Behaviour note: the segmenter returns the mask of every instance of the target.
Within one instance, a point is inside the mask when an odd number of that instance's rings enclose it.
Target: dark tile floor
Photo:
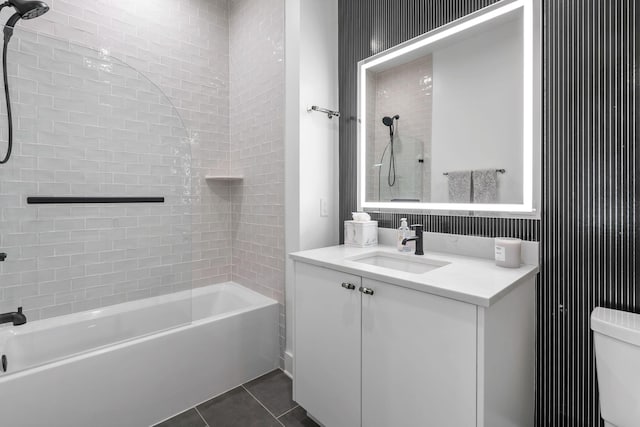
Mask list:
[[[156,425],[156,427],[279,427],[314,427],[319,426],[306,415],[306,411],[292,400],[292,384],[290,378],[278,369],[264,375],[186,411],[168,420]]]

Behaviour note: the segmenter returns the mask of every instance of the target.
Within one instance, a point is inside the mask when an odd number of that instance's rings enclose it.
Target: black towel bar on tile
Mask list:
[[[91,197],[51,196],[42,197],[40,196],[27,197],[27,204],[76,204],[111,203],[164,203],[164,197]]]

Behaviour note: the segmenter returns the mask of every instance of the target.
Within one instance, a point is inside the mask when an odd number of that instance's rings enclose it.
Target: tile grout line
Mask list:
[[[279,420],[264,404],[247,389],[244,385],[240,386],[255,400],[273,417],[276,422],[284,427],[284,423],[283,425]]]
[[[208,423],[204,418],[197,408],[197,407],[194,406],[193,409],[195,409],[197,413],[203,421],[205,423],[205,427],[209,427],[209,425]]]
[[[289,413],[299,407],[301,405],[297,405],[297,403],[294,407],[286,411],[276,418],[278,419]]]

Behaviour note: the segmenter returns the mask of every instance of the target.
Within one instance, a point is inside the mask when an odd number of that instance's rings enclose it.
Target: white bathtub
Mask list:
[[[0,426],[123,427],[140,427],[149,426],[277,367],[279,355],[278,321],[279,311],[277,302],[234,283],[226,283],[45,320],[30,322],[21,326],[0,327],[0,355],[6,355],[7,371],[0,374]]]

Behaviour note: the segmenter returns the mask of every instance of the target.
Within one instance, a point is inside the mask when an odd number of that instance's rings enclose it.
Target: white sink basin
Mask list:
[[[375,252],[355,257],[349,259],[349,260],[375,266],[416,274],[422,274],[447,265],[448,263],[420,256],[405,254],[397,254],[385,252]]]

